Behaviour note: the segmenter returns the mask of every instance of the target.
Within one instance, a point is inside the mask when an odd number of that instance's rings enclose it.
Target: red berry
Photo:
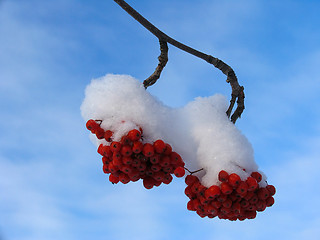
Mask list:
[[[252,204],[256,204],[257,203],[259,199],[257,195],[258,194],[252,194],[254,195],[250,198],[249,203]]]
[[[227,195],[232,193],[233,189],[227,182],[222,182],[221,185],[221,191],[222,193]]]
[[[187,177],[186,175],[185,182],[188,186],[190,186],[194,184],[194,183],[199,182],[199,181],[198,177],[197,177],[193,175],[188,175]]]
[[[184,176],[185,174],[185,169],[183,167],[179,167],[175,169],[174,173],[176,177],[180,177],[179,178]]]
[[[165,167],[169,166],[170,164],[170,158],[167,156],[163,156],[162,158],[161,156],[160,162],[160,166]]]
[[[218,214],[218,209],[211,205],[208,205],[207,208],[207,212],[212,215],[215,216]],[[210,217],[209,215],[208,217]]]
[[[154,179],[150,177],[147,177],[143,179],[143,184],[146,189],[150,189],[153,188],[154,184]]]
[[[159,140],[161,139],[157,140],[153,143],[154,149],[156,153],[162,153],[164,152],[166,148],[166,144],[161,140]]]
[[[141,138],[141,134],[139,130],[135,129],[131,130],[130,130],[127,135],[131,141],[137,141]]]
[[[87,121],[86,124],[86,128],[92,132],[94,132],[99,126],[99,125],[95,120],[91,119]]]
[[[157,171],[159,172],[155,172],[153,176],[154,179],[158,181],[162,181],[164,179],[165,175],[165,173],[161,171]]]
[[[234,212],[235,210],[235,213],[239,214],[240,213],[241,205],[239,202],[233,202],[232,205],[232,207],[231,207]]]
[[[196,207],[195,209],[194,204],[192,200],[188,201],[187,205],[187,209],[191,211],[196,211]]]
[[[122,164],[122,157],[120,153],[121,152],[113,152],[112,158],[115,165],[115,162],[117,162],[116,166],[117,165],[119,164],[120,166],[120,161]]]
[[[143,143],[139,141],[135,141],[134,143],[133,141],[132,151],[137,154],[141,152],[143,148]]]
[[[240,204],[242,208],[247,208],[249,206],[249,202],[247,200],[243,199],[244,200],[241,200]]]
[[[246,210],[251,211],[256,211],[256,209],[257,209],[255,205],[257,203],[253,204],[252,204],[247,207]],[[257,200],[257,202],[258,202],[258,201]]]
[[[128,175],[131,181],[136,181],[140,179],[140,175],[139,171],[138,171],[135,169],[133,169]]]
[[[112,142],[112,138],[113,132],[109,130],[106,130],[104,134],[104,137],[107,142]]]
[[[109,163],[111,160],[107,157],[102,157],[102,160],[103,164],[109,164]]]
[[[196,182],[198,183],[194,183],[191,187],[192,192],[196,194],[200,193],[199,192],[199,191],[201,184],[200,182]]]
[[[104,145],[102,144],[100,144],[97,150],[97,152],[101,155],[103,155],[103,149]]]
[[[105,133],[103,129],[99,126],[95,131],[96,137],[99,139],[104,139],[104,133]]]
[[[131,156],[132,152],[132,149],[130,145],[123,145],[121,149],[121,155],[127,157]]]
[[[113,141],[110,146],[111,147],[111,151],[115,152],[119,152],[121,148],[121,143],[119,142]]]
[[[209,201],[203,196],[199,196],[198,198],[200,202],[203,206],[206,206],[207,205]]]
[[[196,196],[193,192],[191,187],[189,186],[188,185],[185,189],[184,194],[185,192],[185,195],[191,199],[195,197]]]
[[[215,185],[214,185],[210,187],[205,191],[205,196],[209,199],[213,199],[219,196],[221,192],[220,189],[221,188]]]
[[[169,174],[174,173],[174,168],[170,165],[166,166],[165,166],[161,169],[166,173],[171,173]]]
[[[222,203],[222,206],[226,208],[231,208],[232,203],[231,199],[228,199]]]
[[[219,181],[224,182],[226,182],[228,180],[229,176],[229,175],[226,171],[222,170],[219,172],[218,179],[219,177]]]
[[[149,158],[151,159],[149,159],[152,164],[156,164],[159,163],[160,159],[160,156],[157,154],[156,154],[151,157]]]
[[[213,202],[211,203],[213,207],[216,207],[214,208],[219,209],[221,207],[222,203],[220,201],[216,200],[213,200],[215,201],[211,201]]]
[[[262,175],[258,172],[253,172],[252,171],[251,176],[256,179],[258,183],[262,180]]]
[[[199,200],[198,199],[194,199],[193,201],[192,199],[192,202],[194,206],[195,209],[197,210],[202,208],[202,206]]]
[[[275,201],[273,197],[268,197],[266,200],[266,205],[267,207],[271,207],[274,203]]]
[[[110,172],[116,176],[117,176],[117,170],[118,172],[119,168],[113,164],[113,162],[110,162],[109,164],[109,168]]]
[[[136,166],[137,170],[142,171],[146,170],[147,167],[145,163],[144,162],[140,162],[140,163],[137,167]]]
[[[132,168],[131,167],[127,165],[123,165],[121,168],[121,170],[123,173],[130,174],[132,172]]]
[[[257,192],[257,193],[259,199],[264,200],[268,198],[269,196],[269,191],[265,188],[260,188]]]
[[[272,196],[276,193],[276,190],[274,186],[272,185],[267,185],[266,188],[269,192],[269,195]]]
[[[267,206],[266,205],[266,201],[263,200],[259,200],[256,204],[256,208],[258,212],[259,211],[260,212],[265,210]]]
[[[251,199],[252,197],[256,195],[254,192],[250,191],[248,192],[247,193],[245,197],[244,195],[244,199],[248,200],[247,201]]]
[[[131,141],[128,136],[122,136],[121,140],[120,141],[121,144],[126,145],[130,145],[131,143]]]
[[[119,175],[119,181],[120,181],[124,184],[125,184],[129,183],[130,179],[128,175],[124,173],[121,172]]]
[[[161,166],[158,164],[152,164],[150,167],[150,168],[153,172],[157,172],[161,170]]]
[[[154,180],[154,186],[158,187],[159,186],[160,186],[162,182],[160,181]]]
[[[165,184],[169,184],[172,180],[173,179],[171,175],[169,174],[165,174],[164,176],[163,183]]]
[[[175,165],[179,165],[183,164],[184,167],[184,165],[181,157],[178,153],[174,152],[171,152],[170,155],[170,160],[171,164]]]
[[[143,155],[147,157],[150,157],[154,155],[154,150],[153,145],[149,143],[145,143],[142,150]]]
[[[227,196],[234,202],[238,201],[241,197],[242,198],[236,191],[233,191],[232,193]]]
[[[248,191],[253,191],[258,188],[258,183],[256,179],[250,176],[246,179],[246,182],[248,186]]]
[[[136,168],[141,164],[141,161],[139,159],[135,158],[133,159],[132,160],[132,166]]]
[[[122,160],[123,163],[127,165],[130,165],[132,162],[133,161],[131,157],[123,157]]]
[[[242,197],[243,196],[247,193],[248,187],[247,183],[245,182],[241,182],[237,188],[236,190],[238,194],[239,193]]]
[[[106,174],[110,173],[110,171],[107,164],[103,164],[103,172]]]
[[[150,169],[146,169],[146,176],[153,177],[154,177],[155,173],[156,172],[154,172]],[[140,171],[141,171],[141,170],[140,169]]]
[[[234,188],[235,188],[240,184],[241,180],[239,176],[237,174],[233,173],[229,175],[228,181],[230,185]]]
[[[257,214],[256,211],[246,211],[245,213],[245,217],[249,219],[254,219],[255,218]]]
[[[166,147],[164,153],[165,155],[169,155],[172,151],[172,147],[168,144],[166,142]]]
[[[220,211],[222,214],[227,215],[231,210],[232,209],[228,208],[222,206],[220,209]]]
[[[223,202],[227,200],[228,196],[229,195],[224,194],[220,194],[220,196],[218,196],[217,200],[221,202]]]
[[[114,175],[115,174],[110,174],[109,177],[109,181],[114,184],[115,184],[119,182],[119,178]]]

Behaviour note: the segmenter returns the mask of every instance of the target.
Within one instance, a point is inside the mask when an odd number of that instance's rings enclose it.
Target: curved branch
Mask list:
[[[160,49],[161,53],[159,57],[158,56],[159,63],[153,74],[143,82],[145,88],[146,88],[154,84],[160,77],[160,75],[163,69],[168,61],[168,49],[167,42],[159,40],[160,45]]]
[[[192,48],[182,43],[181,43],[170,37],[156,27],[146,19],[128,4],[123,0],[113,0],[121,7],[130,15],[148,30],[162,42],[167,42],[176,47],[195,56],[204,60],[218,68],[221,72],[227,76],[227,82],[230,83],[232,90],[231,98],[229,107],[226,113],[229,118],[235,103],[237,101],[237,107],[231,117],[231,120],[234,124],[239,117],[240,117],[244,109],[244,87],[239,85],[237,78],[232,68],[221,60],[210,55],[208,55]]]

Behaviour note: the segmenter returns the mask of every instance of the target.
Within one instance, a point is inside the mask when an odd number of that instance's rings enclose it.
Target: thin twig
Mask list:
[[[156,27],[146,19],[128,4],[123,0],[113,0],[121,7],[130,15],[135,19],[155,36],[159,39],[160,42],[167,42],[176,47],[195,56],[204,60],[213,65],[221,71],[227,76],[227,82],[230,83],[232,90],[231,98],[229,107],[226,113],[229,119],[233,108],[236,101],[237,103],[237,107],[231,117],[231,120],[234,124],[241,115],[244,109],[244,87],[239,85],[236,75],[232,68],[221,60],[210,55],[208,55],[192,48],[182,43],[181,43],[170,37]]]
[[[158,56],[159,63],[153,74],[143,82],[145,88],[146,88],[154,84],[160,77],[160,75],[163,69],[168,61],[168,49],[167,42],[159,40],[160,45],[160,49],[161,53],[159,57]]]
[[[188,168],[184,167],[185,171],[186,169],[190,174],[191,175],[200,171],[204,170],[204,168],[199,169],[194,171],[190,171]]]

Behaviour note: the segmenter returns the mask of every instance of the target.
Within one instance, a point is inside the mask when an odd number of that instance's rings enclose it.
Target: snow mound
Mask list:
[[[238,174],[242,180],[246,179],[251,172],[258,171],[258,167],[254,160],[253,148],[247,139],[226,116],[226,111],[228,106],[226,98],[219,94],[209,97],[199,97],[182,108],[172,108],[165,105],[145,90],[141,82],[130,76],[109,74],[101,78],[92,80],[85,90],[85,98],[81,106],[81,113],[85,121],[91,119],[102,120],[101,127],[114,131],[114,140],[118,140],[130,130],[142,128],[144,141],[153,142],[159,138],[168,143],[180,154],[188,169],[192,171],[203,168],[204,170],[195,174],[200,178],[203,185],[207,187],[219,184],[218,175],[220,170]],[[97,146],[101,143],[108,144],[105,140],[99,140],[94,138],[94,142]],[[262,172],[263,179],[260,183],[261,188],[266,185],[266,177]]]

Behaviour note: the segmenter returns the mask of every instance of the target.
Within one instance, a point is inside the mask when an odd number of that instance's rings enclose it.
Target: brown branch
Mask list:
[[[244,87],[239,85],[237,78],[232,68],[221,60],[210,55],[203,53],[173,39],[161,31],[146,19],[123,0],[113,0],[121,7],[130,15],[148,30],[162,42],[167,42],[176,47],[180,49],[204,60],[213,65],[224,73],[227,77],[227,82],[230,83],[232,90],[231,98],[229,107],[226,113],[229,119],[233,108],[236,101],[237,103],[237,107],[231,117],[231,120],[234,124],[241,115],[244,109]],[[159,64],[160,66],[160,59]]]
[[[163,69],[168,61],[168,49],[167,42],[159,40],[160,45],[160,49],[161,53],[159,57],[158,56],[159,63],[156,69],[152,75],[143,82],[145,88],[146,88],[154,84],[160,77],[160,75]]]

